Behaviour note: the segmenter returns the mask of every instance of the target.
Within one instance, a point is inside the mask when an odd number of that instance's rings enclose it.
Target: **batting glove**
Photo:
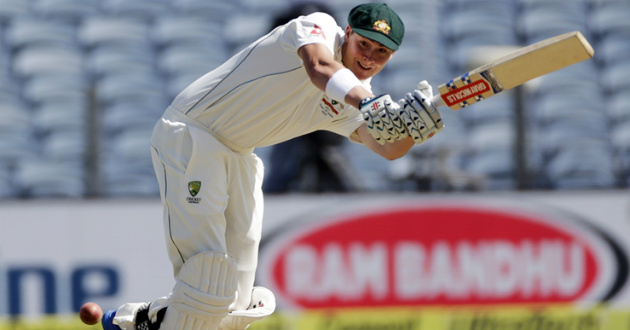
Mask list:
[[[410,136],[413,138],[416,144],[420,145],[444,128],[440,112],[431,102],[433,95],[432,88],[427,81],[423,81],[418,84],[418,89],[406,94],[404,99],[399,100],[399,104],[403,110],[401,116]]]
[[[403,138],[409,136],[407,129],[400,116],[402,109],[398,103],[393,102],[390,96],[385,94],[374,98],[367,98],[361,101],[360,106],[360,110],[367,125],[368,130],[373,137],[379,144],[383,145],[387,142],[392,142]]]

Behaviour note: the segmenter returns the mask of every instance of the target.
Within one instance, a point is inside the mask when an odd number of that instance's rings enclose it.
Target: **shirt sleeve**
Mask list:
[[[334,57],[336,46],[340,42],[339,37],[341,28],[337,24],[333,17],[324,13],[314,13],[306,16],[301,16],[291,21],[285,25],[282,37],[282,44],[285,50],[289,52],[296,52],[301,47],[308,44],[319,43],[326,46]]]
[[[291,21],[284,26],[284,30],[281,37],[283,48],[288,52],[295,53],[301,47],[308,44],[318,43],[322,44],[335,56],[337,48],[340,47],[343,35],[343,29],[338,25],[333,17],[324,13],[314,13],[306,16],[301,16]],[[336,120],[328,125],[325,130],[350,138],[356,130],[364,121],[362,116],[358,110],[351,106],[347,106],[344,117]],[[370,79],[362,82],[366,89],[371,90]],[[353,142],[357,142],[355,137]]]
[[[353,108],[354,112],[348,117],[343,120],[336,123],[336,125],[331,126],[328,130],[343,136],[347,137],[351,137],[352,133],[364,122],[363,118],[359,111]]]

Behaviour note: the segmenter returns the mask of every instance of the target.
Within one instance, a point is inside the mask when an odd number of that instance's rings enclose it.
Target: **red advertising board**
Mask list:
[[[341,216],[327,215],[293,223],[276,230],[262,246],[261,281],[275,292],[281,303],[297,308],[370,307],[375,306],[512,304],[534,304],[604,301],[615,295],[625,283],[628,273],[628,257],[614,240],[604,232],[579,218],[565,214],[538,213],[498,208],[451,204],[433,206],[384,208],[376,211],[345,213]]]

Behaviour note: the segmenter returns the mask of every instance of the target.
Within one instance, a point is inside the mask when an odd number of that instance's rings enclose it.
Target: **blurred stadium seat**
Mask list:
[[[14,50],[27,46],[42,45],[60,48],[72,47],[76,45],[75,30],[74,26],[69,23],[61,22],[54,20],[43,20],[37,17],[28,16],[20,18],[13,19],[7,27],[5,35],[5,41],[7,45]]]
[[[157,65],[160,70],[168,76],[174,77],[183,74],[193,73],[200,76],[212,70],[222,63],[229,53],[228,49],[221,44],[214,45],[204,44],[187,44],[171,45],[158,54]]]
[[[159,194],[157,183],[151,162],[150,147],[148,143],[152,131],[152,127],[138,127],[127,129],[107,139],[106,144],[103,146],[101,154],[104,185],[103,192],[106,196],[112,197],[135,196],[155,196]]]
[[[630,121],[630,97],[627,96],[630,95],[630,90],[621,90],[617,92],[610,95],[607,99],[607,103],[605,104],[605,108],[611,122],[616,123]]]
[[[21,160],[15,174],[15,180],[19,188],[19,194],[22,196],[36,198],[48,198],[53,197],[76,198],[84,196],[85,192],[84,172],[83,163],[71,161],[65,162],[60,162],[39,158],[30,158]]]
[[[65,74],[79,76],[84,75],[84,60],[82,52],[76,48],[36,45],[37,46],[26,47],[21,49],[14,55],[13,62],[13,72],[22,78],[27,78],[37,75],[56,75]]]
[[[567,145],[549,162],[546,172],[552,184],[552,188],[561,189],[605,188],[613,187],[615,184],[613,160],[611,150],[604,144],[589,145],[583,141]]]
[[[110,74],[96,81],[95,89],[96,97],[98,102],[105,105],[114,103],[119,101],[130,100],[158,100],[165,103],[164,94],[164,83],[157,72],[150,72],[146,74],[130,71],[132,72],[122,72],[114,74]]]
[[[86,99],[89,86],[84,76],[77,76],[73,73],[69,74],[63,73],[57,74],[50,74],[34,76],[24,81],[22,91],[24,99],[36,105],[50,101],[54,101],[62,99],[75,100],[80,101]]]
[[[589,29],[597,38],[605,38],[614,35],[623,35],[627,37],[630,33],[630,2],[622,0],[620,1],[602,1],[597,3],[587,19]]]
[[[13,0],[0,0],[0,24],[5,24],[10,21],[16,18],[29,15],[30,10],[29,10],[32,5],[32,0],[17,1]]]
[[[74,131],[87,132],[88,115],[89,109],[86,99],[79,98],[60,98],[36,105],[33,111],[32,122],[34,132],[39,135],[45,135],[56,132]]]
[[[225,41],[223,40],[224,26],[220,21],[211,21],[201,17],[192,17],[184,15],[166,15],[156,18],[152,30],[152,39],[159,47],[165,47],[176,44],[207,44],[223,45]]]
[[[241,3],[241,1],[227,0],[215,0],[211,1],[203,0],[171,0],[171,6],[176,13],[189,17],[202,18],[210,22],[225,24],[234,14],[245,8]]]
[[[170,7],[168,1],[164,0],[101,0],[101,6],[106,14],[119,17],[133,17],[143,19],[147,21],[152,21],[155,17],[169,12]]]
[[[34,140],[29,108],[22,102],[6,98],[2,100],[2,111],[0,111],[0,164],[13,166],[21,159],[30,157],[38,153],[38,147]]]
[[[166,106],[163,102],[153,99],[147,99],[143,100],[121,100],[103,107],[101,122],[104,136],[102,137],[106,139],[108,135],[112,136],[120,133],[126,130],[140,127],[152,129],[155,124],[160,117]]]
[[[16,189],[12,185],[11,172],[7,165],[0,162],[0,199],[8,199],[16,197]]]
[[[505,123],[511,126],[515,121],[515,109],[516,105],[514,91],[508,91],[499,97],[495,97],[476,104],[473,111],[465,111],[457,112],[457,116],[462,118],[464,122],[472,127],[479,124],[485,124],[499,122]]]
[[[87,131],[84,127],[80,127],[84,129],[74,129],[51,131],[46,134],[45,138],[42,138],[42,149],[41,155],[48,160],[62,162],[75,162],[81,164],[84,162],[87,148]]]
[[[84,45],[88,47],[93,47],[105,44],[110,44],[122,45],[132,47],[149,43],[149,23],[139,18],[131,17],[97,15],[85,17],[78,29],[78,40]]]
[[[97,79],[109,74],[117,74],[133,72],[138,72],[142,74],[150,74],[155,72],[155,54],[153,48],[148,44],[143,44],[132,47],[128,47],[123,45],[103,45],[95,47],[86,55],[86,63],[88,72]]]
[[[630,81],[628,78],[630,75],[630,60],[626,61],[621,61],[615,64],[602,68],[600,79],[600,84],[605,91],[609,93],[615,93],[622,90],[626,91],[630,90]]]
[[[613,35],[601,39],[597,48],[597,52],[595,58],[600,64],[605,66],[615,64],[619,62],[627,62],[630,51],[630,44],[628,41],[630,35]]]
[[[39,17],[42,17],[48,20],[58,20],[74,24],[80,23],[84,17],[97,14],[100,8],[99,6],[100,0],[30,0],[33,1],[32,8],[33,13]]]
[[[617,177],[617,186],[627,186],[630,182],[630,167],[627,165],[630,164],[630,120],[626,120],[613,126],[610,133],[611,137],[611,143],[614,155],[614,166]]]

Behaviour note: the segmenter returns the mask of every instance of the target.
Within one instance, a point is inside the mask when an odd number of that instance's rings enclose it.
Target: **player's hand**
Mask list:
[[[418,84],[418,89],[406,94],[404,99],[399,100],[399,105],[403,108],[403,113],[401,116],[409,134],[414,140],[416,144],[421,144],[433,136],[444,127],[440,112],[431,102],[433,95],[432,88],[427,81],[423,81]]]
[[[377,97],[364,99],[360,104],[360,110],[367,125],[368,130],[372,136],[379,144],[383,145],[387,142],[392,142],[409,136],[405,125],[402,121],[400,114],[404,112],[401,106],[397,103],[393,102],[390,96],[386,94]]]

